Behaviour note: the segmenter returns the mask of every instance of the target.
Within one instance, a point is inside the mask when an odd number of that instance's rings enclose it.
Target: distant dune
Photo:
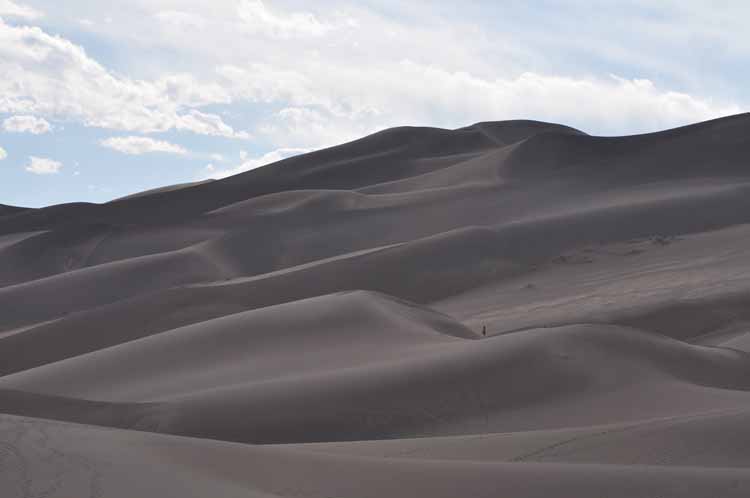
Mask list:
[[[655,133],[621,137],[595,137],[562,125],[529,121],[484,122],[456,130],[397,127],[343,145],[295,157],[221,180],[154,189],[102,204],[77,203],[30,209],[0,205],[0,497],[13,497],[425,497],[716,498],[750,495],[750,113]]]

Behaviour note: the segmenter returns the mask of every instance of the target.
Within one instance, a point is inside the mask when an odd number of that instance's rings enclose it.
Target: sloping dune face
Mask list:
[[[740,115],[658,133],[624,137],[594,137],[562,125],[528,121],[486,122],[455,130],[402,127],[213,182],[156,189],[100,205],[77,203],[30,210],[0,205],[0,496],[5,497],[420,497],[748,497],[750,488],[750,115]]]

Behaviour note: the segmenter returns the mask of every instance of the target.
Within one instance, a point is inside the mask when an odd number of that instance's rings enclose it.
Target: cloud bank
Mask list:
[[[105,147],[112,149],[125,154],[134,155],[138,155],[157,152],[181,155],[187,155],[188,151],[182,146],[165,141],[152,139],[153,138],[134,136],[126,136],[122,137],[112,137],[101,141],[100,144]]]
[[[166,75],[155,80],[142,80],[127,78],[114,74],[89,56],[83,48],[59,36],[50,35],[38,27],[12,26],[0,19],[0,73],[4,75],[0,82],[0,113],[14,113],[33,114],[69,119],[91,127],[147,133],[176,130],[211,136],[246,139],[250,136],[247,132],[235,130],[218,115],[200,111],[196,108],[210,103],[231,102],[231,98],[217,85],[204,85],[188,74]]]
[[[0,0],[0,16],[16,17],[28,20],[32,20],[37,19],[43,16],[43,13],[30,7],[18,4],[10,0]]]
[[[18,115],[7,118],[3,121],[3,130],[8,132],[23,133],[30,133],[36,135],[42,134],[50,132],[52,128],[49,122],[44,119],[29,115]]]

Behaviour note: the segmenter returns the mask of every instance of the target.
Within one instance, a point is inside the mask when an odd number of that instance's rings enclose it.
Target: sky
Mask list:
[[[348,141],[393,126],[411,125],[457,128],[481,121],[535,119],[566,124],[595,135],[620,135],[655,131],[750,110],[750,29],[750,3],[743,0],[610,0],[525,0],[450,2],[414,0],[317,0],[0,0],[0,204],[36,207],[74,201],[101,202],[160,186],[229,176],[291,156]]]

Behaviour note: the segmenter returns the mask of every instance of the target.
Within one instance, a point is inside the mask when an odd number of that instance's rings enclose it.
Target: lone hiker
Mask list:
[[[483,326],[482,331],[482,335],[485,336],[486,336],[487,331],[486,330],[486,326]]]

